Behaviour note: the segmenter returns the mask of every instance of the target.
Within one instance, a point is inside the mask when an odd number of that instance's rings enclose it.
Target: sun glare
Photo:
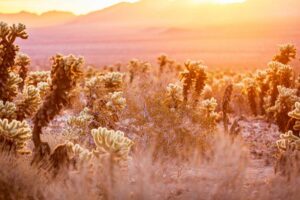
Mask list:
[[[238,3],[242,3],[246,1],[247,0],[193,0],[194,3],[207,3],[222,4],[227,4]]]

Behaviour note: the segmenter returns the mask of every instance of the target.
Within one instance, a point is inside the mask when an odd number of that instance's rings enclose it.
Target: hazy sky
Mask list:
[[[83,14],[91,11],[98,10],[100,9],[122,1],[133,2],[138,1],[136,0],[0,0],[0,13],[13,13],[22,11],[26,11],[40,13],[51,10],[58,10],[69,11],[73,12],[77,14]]]

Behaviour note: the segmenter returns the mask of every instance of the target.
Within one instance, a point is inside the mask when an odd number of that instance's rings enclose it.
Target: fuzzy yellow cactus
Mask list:
[[[213,130],[216,128],[217,122],[216,122],[219,117],[219,115],[216,111],[216,108],[218,104],[216,99],[214,98],[210,98],[212,99],[207,99],[202,101],[200,105],[201,115],[203,120],[201,120],[202,122],[203,127],[210,129],[208,130]]]
[[[124,110],[124,109],[126,106],[126,100],[123,96],[123,92],[113,92],[115,93],[110,93],[109,96],[108,102],[106,104],[107,109],[114,113],[120,111]]]
[[[130,82],[131,84],[137,74],[144,73],[148,72],[151,67],[151,64],[150,63],[141,61],[137,59],[132,59],[129,63],[127,67],[129,71],[130,75]]]
[[[42,82],[47,83],[49,84],[51,81],[50,75],[50,71],[33,71],[35,72],[30,72],[27,77],[26,81],[26,85],[32,85],[36,87],[38,86],[38,84]]]
[[[41,98],[39,93],[39,89],[38,89],[31,85],[31,86],[26,87],[23,92],[22,99],[17,101],[16,103],[17,109],[17,120],[21,121],[28,117],[31,117],[36,112],[39,107],[41,103]]]
[[[284,134],[281,134],[280,136],[280,140],[279,140],[276,142],[277,146],[280,150],[285,151],[289,149],[298,150],[300,150],[300,137],[294,135],[292,131],[289,131]]]
[[[19,85],[22,81],[22,80],[19,76],[19,75],[13,72],[10,72],[5,86],[4,85],[5,90],[4,91],[5,95],[4,95],[6,100],[9,101],[13,101],[13,99],[17,96],[18,92]]]
[[[43,99],[50,90],[50,86],[48,82],[39,82],[37,85],[38,90],[39,90],[40,97]]]
[[[285,45],[281,45],[279,49],[280,50],[279,54],[275,55],[273,59],[275,61],[276,61],[280,62],[284,64],[288,64],[291,60],[296,58],[296,49],[294,45],[290,44],[283,44]]]
[[[111,72],[106,74],[102,77],[103,79],[104,84],[107,89],[110,89],[110,93],[111,92],[117,91],[122,87],[124,74],[119,72]]]
[[[166,90],[167,94],[166,95],[166,104],[171,108],[175,108],[175,109],[179,107],[183,101],[183,87],[181,85],[177,84],[170,83],[167,87]]]
[[[31,137],[32,136],[30,127],[25,121],[21,122],[16,120],[14,120],[10,122],[6,119],[0,119],[0,135],[12,140],[15,143],[17,152],[22,153],[27,153],[30,151],[26,150],[26,146],[27,142]]]
[[[15,83],[15,79],[13,82],[12,79],[12,75],[10,74],[12,71],[15,63],[15,59],[16,55],[20,48],[16,45],[14,43],[17,38],[25,39],[29,38],[25,30],[26,29],[25,25],[21,24],[9,26],[5,23],[4,22],[0,22],[0,100],[6,101],[10,101],[15,97],[13,96],[9,96],[12,94],[11,91],[6,91],[11,89],[10,87]]]
[[[72,158],[77,157],[79,160],[80,161],[84,162],[89,161],[91,160],[94,154],[90,151],[88,149],[84,148],[78,144],[75,144],[69,141],[67,143],[66,141],[66,146],[69,152],[70,157]]]
[[[119,131],[109,130],[105,128],[92,129],[92,135],[94,139],[95,143],[97,147],[97,152],[101,154],[106,153],[110,154],[113,157],[114,161],[119,162],[126,161],[128,158],[130,150],[133,144],[134,144],[133,141],[126,137],[125,137],[123,132]]]
[[[15,104],[11,102],[8,102],[8,100],[5,104],[4,102],[0,100],[0,119],[10,119],[8,120],[15,119],[16,117],[16,111],[17,109]]]
[[[289,118],[288,114],[292,109],[296,102],[300,101],[300,97],[297,96],[297,90],[295,89],[286,88],[282,86],[278,86],[278,88],[279,94],[274,106],[271,107],[267,109],[267,112],[271,114],[275,119],[281,131],[285,131],[284,130],[288,122]]]
[[[185,71],[181,73],[181,79],[183,83],[183,91],[184,101],[186,102],[188,99],[189,92],[193,86],[194,88],[194,93],[193,95],[195,103],[199,102],[198,101],[198,98],[200,95],[205,85],[205,82],[207,78],[206,71],[205,73],[206,66],[204,66],[201,62],[195,61],[187,61],[185,64],[186,69]]]
[[[19,67],[18,73],[19,75],[22,80],[23,81],[19,84],[21,92],[23,90],[25,82],[28,72],[29,68],[28,70],[28,65],[30,65],[30,61],[31,63],[29,56],[25,54],[21,53],[17,54],[17,55],[15,59],[15,66]]]
[[[72,133],[76,132],[76,134],[87,134],[85,133],[89,132],[89,126],[92,120],[93,120],[93,116],[89,114],[90,110],[86,107],[83,111],[80,112],[79,116],[73,116],[68,119],[68,122],[67,122],[70,128],[69,132],[73,132]]]
[[[296,102],[295,105],[295,109],[292,111],[288,113],[288,116],[294,119],[296,119],[296,120],[295,124],[293,128],[295,129],[293,130],[300,131],[300,101],[298,102]]]

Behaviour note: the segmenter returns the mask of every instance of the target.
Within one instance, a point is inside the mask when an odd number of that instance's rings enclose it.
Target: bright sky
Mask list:
[[[109,6],[117,3],[123,1],[134,2],[138,0],[0,0],[0,13],[14,13],[22,11],[26,11],[38,13],[42,13],[51,10],[55,10],[70,11],[76,14],[83,14]]]
[[[78,14],[85,14],[92,11],[98,10],[105,7],[118,3],[122,1],[131,2],[135,2],[139,0],[0,0],[0,13],[14,13],[22,11],[26,11],[30,12],[39,13],[39,14],[50,10],[69,11]],[[146,0],[149,1],[154,1],[160,3],[160,1],[174,1],[172,2],[181,1],[193,3],[215,3],[219,4],[236,3],[241,3],[247,0]]]

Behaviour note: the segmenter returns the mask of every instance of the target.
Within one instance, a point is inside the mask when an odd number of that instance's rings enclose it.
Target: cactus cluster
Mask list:
[[[129,72],[130,79],[130,83],[132,83],[134,79],[137,76],[135,75],[147,73],[150,69],[151,68],[151,64],[148,62],[141,61],[137,59],[132,59],[129,63],[127,67]]]
[[[217,119],[219,118],[219,114],[216,111],[217,106],[218,104],[216,99],[214,98],[210,98],[212,99],[207,99],[202,101],[200,104],[201,115],[202,117],[201,121],[202,125],[205,129],[210,130],[212,131],[216,129],[217,123]]]
[[[22,122],[16,120],[12,120],[10,123],[8,119],[0,119],[0,137],[3,138],[13,141],[17,152],[20,153],[29,153],[30,151],[26,149],[26,145],[27,141],[31,138],[31,130],[27,122],[24,121]]]
[[[181,73],[181,79],[183,83],[183,93],[184,101],[187,102],[190,91],[194,88],[193,98],[196,103],[198,102],[198,99],[205,85],[205,82],[207,78],[206,71],[205,73],[206,66],[204,66],[201,62],[195,61],[186,61],[185,66],[186,70]]]
[[[33,135],[33,140],[36,148],[39,148],[42,143],[40,137],[41,132],[42,134],[42,128],[46,126],[61,110],[65,106],[69,103],[69,93],[75,88],[77,81],[80,77],[82,73],[81,68],[83,64],[83,58],[77,58],[72,55],[67,56],[57,55],[52,58],[51,80],[52,78],[49,94],[45,98],[44,102],[35,115],[33,120],[34,124]]]
[[[183,101],[183,87],[181,85],[177,84],[174,84],[172,83],[168,85],[166,89],[166,100],[165,100],[168,107],[171,108],[178,109],[176,108],[180,107]]]
[[[296,58],[296,49],[294,45],[290,44],[284,44],[286,45],[281,45],[279,50],[281,51],[276,55],[274,56],[273,60],[276,61],[277,61],[284,64],[288,64],[291,60]]]
[[[83,135],[87,134],[89,131],[89,127],[93,119],[93,117],[90,113],[90,111],[87,107],[82,111],[80,112],[79,116],[73,116],[68,119],[68,123],[69,129],[68,131],[76,134]]]

